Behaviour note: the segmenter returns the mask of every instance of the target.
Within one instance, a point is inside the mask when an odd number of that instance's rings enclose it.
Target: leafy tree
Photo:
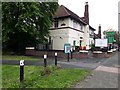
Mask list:
[[[53,20],[53,16],[58,7],[58,3],[56,2],[22,2],[3,2],[2,5],[2,36],[3,50],[8,50],[17,52],[24,51],[26,46],[35,46],[39,43],[43,43],[47,41],[46,37],[50,36],[49,35],[49,29],[51,25]]]

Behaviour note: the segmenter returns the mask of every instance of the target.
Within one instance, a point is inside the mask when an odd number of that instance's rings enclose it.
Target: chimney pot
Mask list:
[[[88,5],[88,2],[85,2],[85,5]]]
[[[85,6],[84,17],[85,20],[84,20],[88,25],[89,23],[89,9],[88,2],[85,2]]]

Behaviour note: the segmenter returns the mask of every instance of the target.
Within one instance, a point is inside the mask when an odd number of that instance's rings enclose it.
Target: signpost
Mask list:
[[[71,50],[71,60],[72,58],[72,51],[73,53],[72,46],[70,52]]]
[[[70,44],[64,44],[64,53],[66,54],[70,53],[71,48]]]
[[[115,31],[108,31],[107,33],[106,31],[106,36],[108,40],[108,44],[112,44],[114,41],[114,39]]]
[[[64,50],[65,54],[68,54],[68,59],[67,59],[69,63],[69,55],[71,48],[70,44],[64,44]]]

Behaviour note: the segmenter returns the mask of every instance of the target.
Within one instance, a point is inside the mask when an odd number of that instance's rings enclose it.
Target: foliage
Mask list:
[[[79,51],[79,46],[75,46],[75,50],[78,51]]]
[[[22,2],[2,2],[2,16],[3,14],[2,21],[2,34],[3,50],[20,51],[24,51],[26,46],[36,46],[36,44],[40,43],[44,43],[48,40],[45,38],[49,36],[49,29],[51,25],[53,20],[53,16],[58,6],[58,3],[56,2]]]
[[[91,44],[90,46],[91,48],[92,53],[93,52],[95,48],[95,44]]]
[[[9,65],[3,65],[2,68],[2,77],[3,75],[2,82],[3,88],[21,88],[19,87],[28,88],[68,88],[75,84],[76,84],[76,82],[81,80],[85,78],[85,76],[89,74],[90,72],[87,70],[78,69],[77,67],[77,69],[73,68],[69,69],[61,69],[54,66],[49,66],[47,67],[50,72],[49,74],[45,75],[43,74],[44,70],[44,67],[36,66],[25,66],[25,73],[24,73],[25,75],[23,84],[21,85],[19,81],[19,66],[13,65],[15,66]]]
[[[109,30],[103,31],[104,36],[105,34],[107,38],[106,32],[107,33],[112,32],[115,34],[113,35],[115,42],[116,40],[116,44],[120,43],[119,36],[120,38],[120,35],[119,31],[116,31],[112,29],[107,29]]]

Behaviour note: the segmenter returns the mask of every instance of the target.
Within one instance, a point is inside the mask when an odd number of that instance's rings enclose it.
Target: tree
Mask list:
[[[2,16],[3,14],[2,21],[2,36],[3,50],[8,50],[16,52],[24,51],[26,46],[35,46],[39,43],[43,43],[46,42],[47,39],[45,38],[49,36],[49,29],[51,25],[53,20],[53,16],[58,7],[58,3],[56,2],[41,2],[43,3],[37,2],[13,2],[15,3],[7,2],[3,2],[2,5]]]

